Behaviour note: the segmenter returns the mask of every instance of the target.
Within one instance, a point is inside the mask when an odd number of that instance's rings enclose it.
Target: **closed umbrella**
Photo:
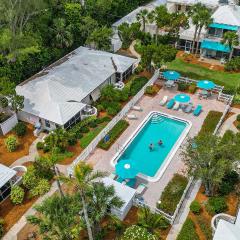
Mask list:
[[[130,179],[135,178],[139,171],[138,171],[135,163],[131,160],[125,159],[127,160],[121,160],[117,163],[115,167],[116,173],[120,178],[125,179]]]

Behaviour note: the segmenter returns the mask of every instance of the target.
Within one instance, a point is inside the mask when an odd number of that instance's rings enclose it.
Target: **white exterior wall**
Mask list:
[[[18,122],[17,116],[15,112],[11,117],[10,117],[4,122],[0,124],[1,131],[3,135],[4,135],[11,131],[15,126]]]
[[[22,111],[21,111],[19,112],[18,112],[17,116],[19,120],[29,123],[33,125],[37,122],[39,122],[40,118],[32,114]]]

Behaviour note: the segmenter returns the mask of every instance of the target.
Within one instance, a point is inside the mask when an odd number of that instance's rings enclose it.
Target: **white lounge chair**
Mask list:
[[[136,192],[137,195],[141,195],[147,187],[145,184],[142,183],[137,187]]]
[[[142,111],[142,108],[140,106],[136,106],[136,105],[132,107],[133,110],[138,111]]]
[[[133,120],[137,119],[137,116],[134,114],[128,114],[127,117],[128,119]]]
[[[178,110],[180,106],[180,103],[178,102],[176,102],[173,108],[173,110]]]
[[[165,105],[168,99],[168,96],[164,96],[162,100],[160,101],[160,105],[163,106]]]

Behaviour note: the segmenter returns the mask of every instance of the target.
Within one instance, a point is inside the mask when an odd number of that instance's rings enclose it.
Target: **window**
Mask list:
[[[46,120],[45,121],[45,126],[48,128],[50,128],[51,124],[50,126],[50,121]]]

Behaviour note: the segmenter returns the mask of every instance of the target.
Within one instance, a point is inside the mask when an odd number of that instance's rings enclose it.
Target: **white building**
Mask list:
[[[137,60],[132,58],[110,53],[91,49],[83,47],[80,47],[64,57],[16,87],[17,94],[24,96],[24,108],[18,114],[18,118],[23,121],[28,122],[42,129],[51,130],[60,126],[67,129],[80,120],[87,116],[96,114],[96,109],[91,107],[90,104],[98,99],[100,95],[100,91],[103,86],[107,84],[113,84],[119,81],[124,81],[133,71]]]
[[[215,219],[215,223],[212,223],[217,226],[213,226],[215,232],[214,235],[213,240],[239,240],[240,238],[240,212],[239,210],[236,218],[226,214],[219,214],[214,217],[213,222]]]

